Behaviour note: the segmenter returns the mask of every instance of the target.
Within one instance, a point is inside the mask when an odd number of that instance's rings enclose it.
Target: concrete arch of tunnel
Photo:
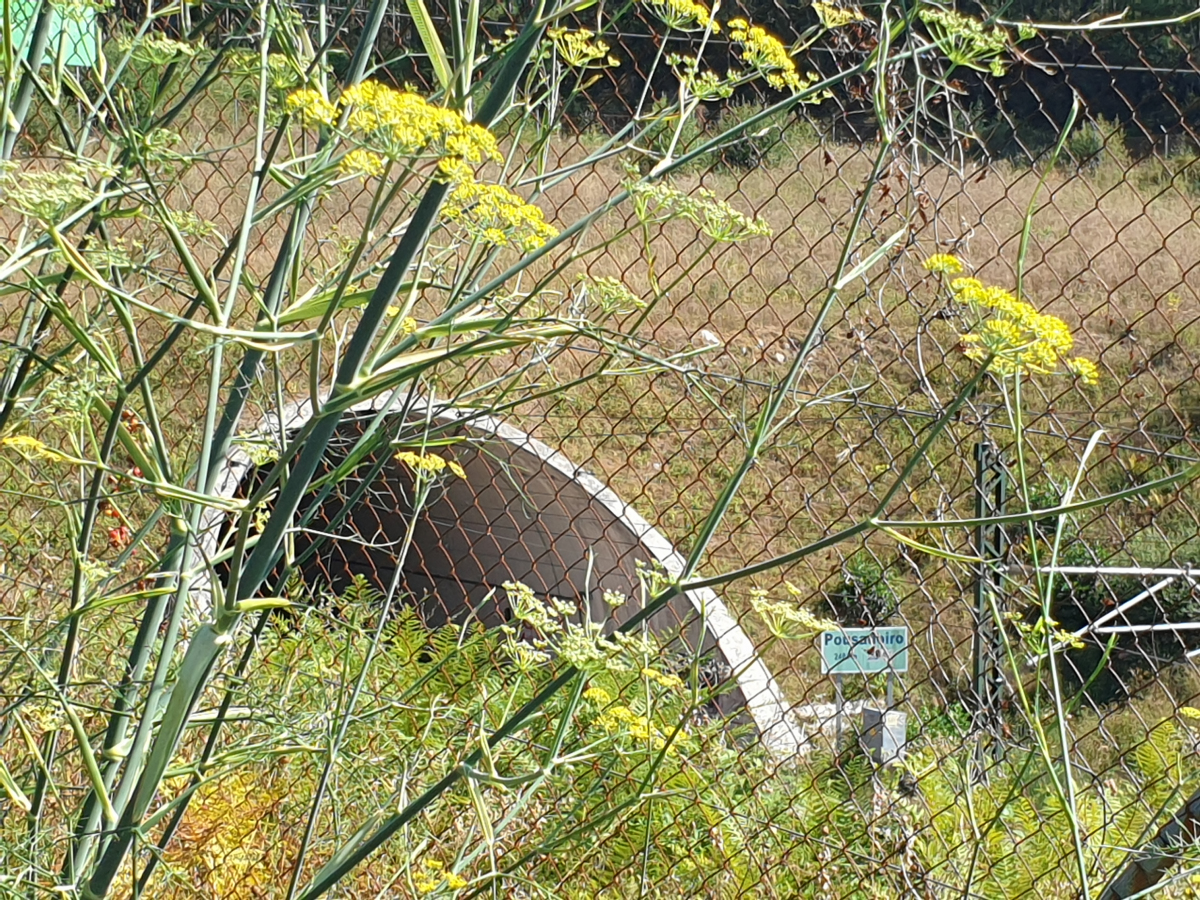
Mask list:
[[[442,435],[466,438],[453,452],[468,478],[449,478],[418,519],[412,548],[401,572],[401,584],[431,626],[473,615],[489,626],[505,621],[501,583],[521,580],[539,593],[587,604],[592,619],[614,629],[639,610],[637,564],[657,562],[673,577],[682,572],[683,560],[666,538],[603,483],[542,442],[505,422],[452,408],[413,409],[393,414],[393,402],[385,398],[348,410],[330,444],[327,462],[331,469],[377,417],[403,415],[404,422],[436,420]],[[713,591],[699,588],[680,596],[650,618],[649,627],[663,638],[719,655],[737,685],[717,701],[724,716],[748,715],[765,746],[783,758],[807,749],[806,735],[791,714],[780,687],[735,619]],[[389,452],[387,460],[336,536],[323,541],[304,569],[337,590],[358,573],[385,590],[395,575],[395,550],[406,526],[411,475]],[[221,472],[219,492],[234,497],[255,469],[245,453],[234,449]],[[293,433],[311,417],[311,406],[304,401],[261,423],[256,434]],[[356,486],[353,475],[323,506],[317,518],[330,521]],[[211,551],[220,539],[223,522],[217,514],[206,524],[205,541]],[[624,592],[631,600],[613,611],[602,599],[606,589]],[[297,537],[297,553],[307,546],[303,531]]]

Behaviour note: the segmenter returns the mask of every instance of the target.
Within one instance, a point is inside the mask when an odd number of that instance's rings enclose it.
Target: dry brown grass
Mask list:
[[[642,332],[664,354],[695,346],[703,329],[718,335],[722,345],[701,357],[696,368],[722,410],[676,375],[640,376],[594,382],[564,397],[525,409],[515,418],[599,476],[686,551],[726,475],[741,457],[741,439],[722,413],[745,422],[789,363],[833,274],[852,207],[869,171],[872,148],[827,144],[802,147],[790,163],[747,173],[723,169],[678,178],[681,188],[704,186],[771,223],[774,237],[711,250],[684,223],[669,224],[652,241],[660,282],[673,286]],[[1003,162],[957,173],[943,166],[903,167],[897,161],[867,215],[868,244],[911,222],[911,240],[903,252],[843,295],[800,386],[804,400],[841,395],[837,401],[797,408],[771,449],[757,464],[707,556],[707,571],[735,567],[792,549],[849,523],[867,509],[910,451],[935,402],[947,400],[966,375],[953,323],[937,316],[936,284],[918,265],[925,254],[953,247],[980,277],[1009,287],[1014,283],[1019,233],[1039,173]],[[1200,227],[1195,197],[1148,183],[1139,170],[1117,171],[1112,164],[1085,175],[1054,171],[1040,196],[1027,265],[1027,295],[1074,326],[1082,351],[1101,362],[1102,385],[1086,391],[1062,380],[1035,386],[1035,450],[1057,477],[1072,472],[1082,443],[1098,424],[1116,441],[1159,450],[1162,440],[1144,431],[1181,430],[1200,405],[1194,385],[1200,314]],[[872,540],[869,551],[895,566],[904,594],[903,616],[921,636],[920,676],[951,692],[963,675],[969,641],[969,574],[959,566],[904,560],[892,542]],[[230,235],[240,222],[252,155],[246,123],[211,124],[202,116],[180,128],[191,148],[218,148],[187,174],[173,199]],[[999,423],[995,394],[984,394],[893,507],[897,516],[934,518],[970,512],[971,448],[985,419]],[[164,411],[186,457],[186,434],[196,434],[207,343],[199,337],[184,341],[168,373]],[[313,222],[310,266],[315,271],[335,260],[339,238],[357,235],[370,196],[355,182],[326,194]],[[601,164],[554,187],[538,203],[562,226],[612,195],[623,177],[616,164]],[[1132,506],[1108,511],[1092,525],[1098,542],[1139,539],[1149,548],[1181,540],[1180,526],[1159,524],[1187,510],[1181,500],[1148,516]],[[785,577],[819,593],[840,583],[844,560],[857,546],[822,553],[758,585],[773,588]],[[650,293],[638,243],[626,239],[585,263],[590,274],[621,276],[634,291]],[[254,230],[248,264],[251,281],[262,286],[287,222],[278,217]],[[815,682],[811,651],[775,649],[773,661],[802,694]],[[298,353],[282,360],[284,381],[299,389],[306,357]],[[166,310],[184,307],[187,294],[157,288],[151,294]],[[133,246],[151,249],[152,230],[133,222],[126,237]],[[20,313],[18,298],[8,298],[0,331],[11,336]],[[165,322],[145,316],[143,342],[151,346],[166,330]],[[585,371],[595,358],[583,354],[560,363],[563,376]],[[253,320],[255,304],[245,291],[237,322]],[[559,161],[577,160],[583,151],[575,145],[555,148]],[[744,584],[728,590],[734,607],[743,607]],[[215,242],[198,251],[207,266],[217,257]],[[1100,468],[1109,471],[1125,451],[1113,450]],[[961,549],[967,535],[949,534],[945,540]],[[612,234],[623,211],[597,231]]]
[[[875,234],[890,233],[909,215],[918,222],[908,251],[838,308],[800,389],[817,396],[853,389],[861,402],[810,407],[796,417],[755,470],[708,555],[709,569],[730,568],[796,548],[843,525],[872,505],[876,485],[899,469],[930,406],[923,379],[945,400],[965,376],[953,327],[934,320],[934,286],[918,265],[924,255],[953,245],[980,277],[1009,287],[1014,283],[1019,236],[1038,173],[1004,163],[961,174],[933,166],[901,202],[879,202],[868,217]],[[1178,191],[1144,189],[1138,172],[1101,171],[1084,176],[1053,172],[1040,199],[1027,264],[1027,293],[1040,306],[1066,319],[1075,330],[1082,352],[1097,359],[1106,375],[1098,388],[1083,391],[1064,381],[1036,385],[1033,400],[1035,448],[1056,478],[1073,474],[1083,442],[1100,425],[1114,441],[1154,450],[1165,446],[1159,431],[1178,431],[1197,402],[1193,393],[1195,321],[1200,314],[1200,274],[1193,265],[1200,243],[1193,198]],[[791,167],[740,174],[722,171],[679,179],[682,186],[702,184],[772,222],[774,238],[715,251],[672,291],[670,300],[652,320],[652,336],[668,351],[691,346],[703,328],[719,334],[724,346],[702,358],[714,391],[739,418],[762,402],[762,386],[781,377],[833,272],[848,211],[870,165],[869,149],[814,148]],[[686,551],[723,478],[740,457],[740,441],[717,410],[677,379],[659,376],[598,385],[525,420],[585,467],[599,472]],[[929,679],[950,693],[968,665],[970,575],[960,566],[928,565],[919,571],[901,562],[905,620],[918,632],[923,658],[913,682]],[[954,427],[934,466],[923,471],[894,512],[907,518],[970,514],[971,447],[981,433],[976,423]],[[1141,539],[1135,557],[1165,556],[1188,536],[1186,496],[1174,502],[1183,528],[1160,527],[1172,511],[1109,510],[1092,524],[1098,550]],[[665,282],[705,251],[685,227],[670,226],[655,240]],[[781,575],[820,591],[840,584],[843,563],[855,546],[819,555]],[[596,202],[615,188],[616,170],[597,173],[549,197],[559,210]],[[647,291],[634,247],[626,243],[593,266],[597,274],[618,274]],[[809,690],[814,672],[811,652],[774,651],[775,666]],[[1002,424],[994,394],[975,403],[975,415]],[[898,560],[897,546],[875,540],[871,550],[884,561]],[[743,608],[744,584],[728,590],[736,607]],[[1114,449],[1096,470],[1105,472],[1123,452]],[[1113,489],[1100,474],[1089,487],[1096,492]],[[989,429],[1002,444],[1009,439],[1003,427]],[[960,550],[968,535],[951,537]]]

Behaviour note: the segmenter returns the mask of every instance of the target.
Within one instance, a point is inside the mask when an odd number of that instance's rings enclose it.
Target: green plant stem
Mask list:
[[[1016,296],[1024,300],[1024,278],[1027,267],[1027,257],[1033,222],[1036,212],[1037,198],[1054,168],[1078,115],[1080,103],[1078,94],[1073,94],[1072,105],[1049,160],[1033,190],[1024,217],[1018,250],[1016,272]]]
[[[680,577],[686,579],[695,571],[745,479],[764,450],[773,431],[774,422],[785,400],[790,397],[796,383],[806,367],[809,355],[821,339],[825,320],[840,292],[840,283],[849,265],[857,240],[858,233],[872,195],[872,186],[877,184],[891,145],[885,139],[880,145],[871,174],[858,202],[833,279],[834,283],[828,291],[800,348],[797,352],[784,379],[772,389],[770,398],[760,413],[749,440],[747,450],[740,465],[726,482],[714,505],[714,509],[703,524],[685,563]]]
[[[273,327],[284,295],[285,277],[298,255],[302,236],[306,229],[316,202],[315,191],[304,196],[294,210],[267,284],[255,328]],[[209,484],[224,460],[262,365],[265,351],[248,348],[240,364],[234,385],[231,389],[212,439],[215,450],[210,465],[200,469]],[[365,25],[342,88],[356,84],[361,80],[378,35],[387,6],[386,0],[373,0]],[[332,148],[327,135],[323,136],[317,149],[318,158],[327,158]],[[323,325],[337,308],[338,297],[334,297]],[[240,249],[235,259],[243,258],[245,250],[244,242],[240,242]],[[256,171],[256,177],[266,169],[264,165]],[[311,399],[315,406],[319,399],[314,395]],[[371,226],[369,221],[364,226],[364,232]],[[343,280],[342,291],[348,282],[348,278]]]
[[[357,395],[362,366],[396,292],[426,240],[449,187],[444,181],[430,182],[364,312],[346,350],[329,401],[314,418],[305,443],[262,533],[246,561],[239,568],[238,591],[228,599],[234,604],[253,595],[269,575],[284,536],[343,413]],[[136,828],[158,788],[190,712],[221,653],[228,644],[239,616],[222,611],[212,626],[204,625],[187,649],[160,728],[151,743],[149,756],[113,838],[97,865],[86,891],[88,896],[106,897],[119,867],[133,841]],[[486,127],[503,107],[544,27],[538,14],[530,18],[476,117]]]
[[[1054,778],[1055,789],[1060,791],[1071,828],[1076,862],[1081,888],[1081,900],[1090,900],[1087,858],[1083,844],[1071,755],[1072,747],[1067,728],[1067,716],[1063,701],[1061,680],[1054,646],[1055,642],[1050,628],[1052,597],[1050,590],[1051,579],[1044,580],[1040,569],[1036,530],[1032,519],[1026,524],[1031,560],[1035,571],[1043,621],[1046,625],[1048,648],[1047,660],[1049,665],[1052,694],[1062,755],[1063,783]],[[1022,377],[1019,372],[1013,380],[1013,394],[1011,404],[1006,391],[1005,397],[1011,418],[1016,450],[1019,485],[1026,512],[1030,512],[1029,472],[1024,435],[1024,414],[1022,398]],[[1047,766],[1053,768],[1054,760],[1050,757],[1048,743],[1039,741],[1045,748]],[[997,627],[1003,628],[1002,621]]]
[[[117,791],[122,826],[106,848],[85,892],[106,897],[112,880],[133,839],[133,827],[143,816],[158,789],[159,782],[196,698],[189,696],[186,704],[172,692],[162,719],[164,729],[173,723],[177,729],[167,750],[153,730],[154,716],[167,685],[168,673],[182,625],[191,583],[192,535],[199,534],[204,507],[194,505],[180,549],[175,600],[155,672],[146,700],[146,712],[135,731],[124,774]],[[249,225],[262,184],[266,127],[268,41],[265,0],[259,13],[264,33],[261,45],[261,69],[259,91],[259,113],[255,135],[256,171],[252,179],[239,240],[233,255],[234,271],[227,300],[221,312],[222,324],[229,322],[248,240]],[[194,680],[196,691],[207,678],[213,663],[225,644],[224,635],[216,632],[210,641],[202,641],[203,627],[187,651],[176,687]],[[210,479],[205,477],[209,467],[217,399],[221,383],[223,342],[217,342],[214,352],[198,472],[197,491],[207,492]],[[76,849],[77,871],[81,871],[93,849],[88,828]],[[188,667],[188,657],[196,647],[213,647],[213,653],[206,665],[194,662]],[[195,284],[199,295],[206,293],[201,284]],[[147,645],[154,635],[142,634]],[[141,769],[142,758],[146,759],[146,769]]]
[[[139,630],[132,647],[125,680],[118,692],[116,706],[111,716],[104,749],[109,752],[123,740],[130,718],[124,713],[132,704],[132,693],[140,682],[148,662],[153,642],[169,600],[163,595],[152,602],[139,623]],[[148,429],[154,440],[164,474],[169,478],[169,458],[164,437],[154,409],[153,396],[147,385],[147,378],[168,355],[187,329],[187,322],[203,303],[203,295],[198,293],[180,317],[179,321],[151,356],[141,364],[122,392],[123,397],[140,390],[150,421]],[[89,842],[95,827],[94,797],[88,797],[81,808],[74,851],[66,856],[67,864],[86,858],[88,847],[80,847],[80,838]],[[187,534],[174,528],[159,571],[174,571]],[[229,242],[212,268],[215,278],[232,259],[237,245]],[[121,760],[108,758],[106,762],[106,785],[111,787],[112,777],[120,767]],[[264,171],[280,147],[282,130],[276,137],[262,167]],[[222,57],[219,52],[210,66],[210,71],[215,71]],[[6,397],[6,406],[0,420],[11,411],[11,397]],[[60,282],[59,291],[65,290],[70,274]],[[39,782],[50,775],[44,767],[39,774]],[[174,110],[162,118],[167,123],[175,116]],[[110,429],[120,420],[118,415],[110,420]],[[179,110],[189,97],[185,97],[175,109]],[[191,96],[200,89],[199,84],[187,96]],[[261,179],[256,188],[261,192]],[[96,501],[92,496],[89,507]],[[64,877],[70,874],[64,868]]]
[[[43,0],[38,5],[31,33],[26,38],[24,42],[28,48],[19,65],[22,73],[15,96],[10,103],[6,95],[4,105],[5,119],[0,131],[0,158],[7,160],[11,159],[24,126],[33,97],[35,81],[37,77],[35,69],[39,67],[48,47],[55,14],[54,5],[48,0]],[[10,39],[5,43],[12,48]]]
[[[207,739],[196,766],[196,771],[188,785],[178,798],[170,820],[158,839],[155,851],[149,857],[138,878],[137,892],[145,892],[157,866],[162,860],[164,851],[176,832],[186,812],[190,799],[203,781],[203,775],[217,746],[217,731],[212,729]],[[236,678],[240,678],[250,661],[271,615],[268,609],[260,613],[254,629],[246,642],[242,655],[236,670]],[[217,721],[222,721],[227,717],[236,695],[235,688],[227,688],[217,712]]]

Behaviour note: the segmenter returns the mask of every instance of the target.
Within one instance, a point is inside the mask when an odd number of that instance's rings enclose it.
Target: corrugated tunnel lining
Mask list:
[[[522,581],[538,593],[582,604],[586,597],[593,619],[624,622],[638,606],[637,563],[648,564],[655,558],[632,530],[576,481],[525,448],[458,424],[441,436],[468,438],[444,453],[462,464],[468,478],[443,477],[417,521],[413,544],[403,565],[402,589],[417,604],[429,626],[462,620],[472,612],[487,625],[499,625],[509,617],[501,587],[505,581]],[[304,571],[339,592],[354,575],[362,574],[377,588],[386,589],[395,574],[395,562],[411,512],[413,477],[407,466],[392,458],[391,448],[373,451],[316,514],[312,527],[320,532],[323,523],[332,521],[382,455],[388,459],[333,538],[324,540]],[[651,618],[651,628],[666,635],[688,626],[699,636],[695,612],[686,604],[677,603]],[[370,420],[362,416],[343,420],[327,455],[327,472],[339,463]],[[614,613],[603,600],[605,590],[620,591],[634,600]],[[298,554],[313,538],[301,535],[297,542]]]
[[[418,521],[399,587],[432,626],[475,615],[488,626],[507,620],[503,591],[488,595],[506,581],[523,581],[536,591],[580,604],[588,602],[592,618],[613,629],[641,609],[636,562],[661,562],[672,576],[682,572],[682,560],[666,539],[604,485],[531,436],[489,417],[479,418],[448,408],[435,411],[439,434],[471,438],[437,451],[458,461],[466,469],[467,479],[445,478]],[[298,523],[311,511],[315,514],[293,537],[297,559],[318,539],[316,552],[300,566],[309,581],[340,591],[359,573],[377,588],[387,589],[396,571],[395,560],[411,510],[412,472],[394,458],[395,447],[386,442],[366,455],[313,512],[313,497],[300,507]],[[707,671],[724,681],[716,707],[734,722],[748,712],[764,746],[785,757],[807,749],[807,739],[796,725],[781,690],[733,616],[710,589],[698,589],[675,598],[649,621],[650,627],[681,656],[702,639]],[[346,413],[328,447],[321,477],[339,465],[378,414],[366,404]],[[223,495],[244,495],[254,480],[254,467],[236,451],[220,476]],[[307,402],[290,407],[274,426],[264,420],[260,434],[294,433],[311,417]],[[602,601],[605,589],[626,592],[630,601],[615,611]],[[204,540],[210,552],[216,548],[222,526],[214,520]],[[329,525],[359,491],[362,495],[339,526]],[[382,424],[413,434],[398,414]],[[364,481],[377,466],[379,472],[364,489]]]
[[[589,615],[612,630],[641,608],[637,568],[656,559],[631,528],[577,481],[528,448],[457,423],[437,436],[464,438],[442,454],[462,464],[468,478],[442,477],[424,510],[417,516],[412,545],[402,566],[399,593],[431,627],[476,618],[491,628],[511,619],[503,583],[520,580],[539,594],[589,606]],[[396,460],[391,445],[371,451],[316,511],[308,527],[295,536],[295,553],[301,557],[316,541],[316,551],[301,567],[307,583],[341,593],[358,574],[379,591],[386,591],[395,577],[396,561],[411,514],[413,478],[408,466]],[[649,627],[677,654],[689,653],[703,633],[699,615],[683,597],[650,618]],[[347,415],[331,443],[318,478],[334,470],[361,437],[374,414]],[[744,698],[735,688],[717,704],[729,714],[744,706]],[[605,591],[619,591],[630,599],[615,611],[602,599]],[[711,632],[704,635],[702,653],[710,658],[718,648]],[[339,526],[329,529],[350,499],[362,493]],[[397,419],[380,430],[393,435],[404,426]],[[312,497],[301,506],[300,517],[311,511]],[[362,482],[383,464],[364,491]]]

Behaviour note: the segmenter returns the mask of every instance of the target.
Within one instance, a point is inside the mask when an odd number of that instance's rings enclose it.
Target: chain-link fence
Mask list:
[[[1132,854],[1153,843],[1174,860],[1168,896],[1188,896],[1195,789],[1200,598],[1191,568],[1200,554],[1196,488],[1178,476],[1198,459],[1200,337],[1200,32],[1187,22],[1040,32],[1019,41],[1001,75],[960,68],[892,85],[896,146],[876,172],[879,129],[872,77],[847,78],[822,101],[764,118],[671,176],[685,190],[705,189],[770,225],[770,237],[716,244],[679,220],[644,227],[645,255],[618,244],[555,264],[588,280],[618,279],[634,296],[662,296],[635,332],[648,365],[582,345],[556,354],[541,381],[478,411],[452,385],[485,381],[508,363],[484,359],[417,393],[359,406],[338,427],[280,564],[309,611],[261,616],[243,656],[193,712],[196,735],[219,710],[230,724],[170,773],[191,805],[166,805],[136,838],[147,860],[120,876],[152,896],[282,897],[339,862],[333,849],[417,798],[540,690],[532,672],[562,626],[531,627],[517,581],[599,622],[624,623],[686,564],[751,436],[752,415],[790,383],[780,419],[704,549],[695,577],[746,569],[746,577],[679,596],[647,622],[666,648],[629,684],[613,675],[562,693],[442,804],[422,809],[340,887],[346,896],[481,896],[1048,897],[1111,885]],[[555,176],[533,198],[561,229],[619,192],[631,173],[616,160],[572,168],[618,134],[637,108],[668,99],[678,82],[652,62],[664,44],[654,18],[638,6],[603,30],[613,59],[572,96],[552,140],[529,148]],[[261,84],[227,65],[213,78],[196,62],[206,86],[171,126],[191,164],[182,179],[199,266],[219,272],[223,242],[243,226]],[[982,381],[945,420],[971,370],[972,337],[959,277],[1005,287],[1066,323],[1097,377],[1025,378],[1016,440],[1010,396]],[[55,647],[72,634],[70,554],[13,475],[0,503],[0,590],[9,676],[28,661],[14,647]],[[311,421],[311,356],[279,357],[243,417],[241,448],[220,476],[230,502],[256,492],[258,471]],[[19,841],[47,735],[60,727],[53,692],[7,682],[0,700],[13,713],[0,731],[5,840]],[[52,373],[24,393],[68,407],[79,346],[9,288],[0,320],[8,387],[44,363]],[[212,336],[200,330],[175,341],[158,412],[182,432],[181,461],[201,442]],[[759,114],[779,98],[763,85],[703,103],[688,128],[646,134],[643,171]],[[371,190],[343,182],[312,212],[310,268],[334,264],[370,215]],[[373,78],[432,89],[414,18],[397,5],[382,20]],[[145,566],[170,529],[138,517],[135,458],[100,522],[114,559],[146,534]],[[852,17],[807,51],[806,65],[826,76],[862,62],[878,47],[873,23]],[[879,263],[845,284],[828,317],[813,331],[826,290],[845,272],[844,237],[870,184],[860,228],[876,240],[904,231]],[[13,158],[49,166],[62,153],[63,121],[90,111],[35,103]],[[311,43],[352,48],[369,10],[313,4],[299,8]],[[260,299],[289,221],[264,216],[248,231],[246,285]],[[167,30],[255,47],[239,12],[196,7]],[[423,496],[424,477],[394,446],[445,447],[463,476]],[[67,672],[98,717],[119,680],[91,661]],[[745,9],[788,40],[802,41],[814,10]],[[484,43],[509,40],[527,12],[494,6],[483,18]],[[791,640],[780,598],[840,627]],[[216,512],[208,518],[207,551],[248,539]],[[1105,504],[1029,523],[1022,513],[1116,494]],[[738,62],[726,32],[680,39],[711,42],[714,69]],[[939,437],[896,492],[889,485],[936,427]],[[142,326],[147,353],[174,327],[170,314]],[[573,714],[583,737],[568,751],[555,716]],[[791,561],[789,553],[845,531],[848,538]],[[451,45],[453,19],[431,7],[433,25]],[[265,196],[283,196],[295,184],[284,171]],[[922,264],[936,253],[957,258],[942,271]],[[1103,896],[1135,897],[1136,877]],[[362,436],[376,429],[387,442],[363,449]],[[864,516],[894,524],[855,532]]]

